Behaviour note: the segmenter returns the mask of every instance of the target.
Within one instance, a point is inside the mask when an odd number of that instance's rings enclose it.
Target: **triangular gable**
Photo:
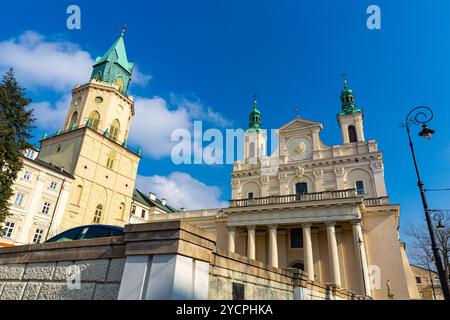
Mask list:
[[[313,127],[320,127],[321,130],[323,127],[321,123],[309,120],[306,120],[299,117],[297,117],[297,118],[288,123],[280,128],[279,131],[287,131],[303,129]]]

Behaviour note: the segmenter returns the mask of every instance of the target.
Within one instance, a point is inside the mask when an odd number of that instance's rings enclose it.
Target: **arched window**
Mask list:
[[[249,146],[250,150],[249,155],[250,158],[254,158],[255,156],[255,143],[253,142],[252,143],[251,142]]]
[[[107,162],[107,166],[109,169],[113,169],[115,163],[116,157],[116,153],[115,151],[111,151],[109,154]]]
[[[124,81],[122,77],[119,77],[117,80],[117,84],[119,88],[119,91],[122,91],[123,89]]]
[[[102,219],[102,215],[103,207],[102,205],[98,205],[96,208],[95,212],[94,217],[93,223],[98,224],[100,224]]]
[[[83,187],[80,185],[78,185],[75,190],[73,200],[73,204],[77,206],[79,206],[80,205],[83,191]]]
[[[98,130],[98,128],[100,120],[100,114],[96,111],[94,111],[90,114],[88,122],[89,121],[90,128],[96,131]]]
[[[76,110],[72,115],[70,121],[69,120],[69,125],[68,129],[71,130],[75,128],[76,128],[76,126],[78,119],[78,113]]]
[[[120,129],[120,123],[117,119],[115,120],[114,120],[110,128],[110,138],[113,140],[117,140],[119,135]]]
[[[300,262],[296,262],[298,263],[294,263],[291,268],[293,268],[298,269],[304,271],[304,263]]]
[[[100,81],[101,77],[101,73],[99,72],[97,72],[95,76],[95,80],[98,81]]]
[[[351,124],[348,128],[348,132],[349,138],[350,143],[353,143],[358,141],[357,137],[356,128],[352,125]]]
[[[356,185],[357,194],[360,195],[365,195],[364,182],[362,181],[357,181],[355,185]]]
[[[119,208],[120,212],[119,216],[120,216],[122,220],[125,220],[125,203],[121,202],[123,203],[121,203]]]
[[[295,193],[298,194],[304,194],[308,193],[308,187],[307,183],[299,183],[295,184]]]

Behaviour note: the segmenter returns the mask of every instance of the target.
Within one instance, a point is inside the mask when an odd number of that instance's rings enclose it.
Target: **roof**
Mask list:
[[[413,267],[424,270],[425,271],[437,274],[437,272],[433,270],[428,269],[423,267],[412,264],[409,265],[412,267]]]
[[[128,62],[124,41],[122,34],[119,38],[105,54],[103,57],[97,57],[95,62],[95,66],[105,62],[110,62],[114,63],[114,61],[130,73],[132,73],[133,63]]]
[[[176,209],[168,205],[163,205],[161,201],[162,200],[157,199],[154,201],[137,189],[135,189],[133,193],[133,200],[142,204],[147,205],[151,207],[156,207],[168,213],[178,212],[179,210]]]
[[[64,176],[71,179],[75,179],[75,177],[71,174],[66,171],[62,168],[52,164],[44,161],[37,158],[35,159],[31,159],[24,156],[23,158],[33,163],[50,170],[56,173]]]

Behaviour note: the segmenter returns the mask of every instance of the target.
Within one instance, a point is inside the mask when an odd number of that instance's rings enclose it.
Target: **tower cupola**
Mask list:
[[[347,80],[344,80],[344,89],[342,90],[341,97],[342,110],[340,114],[341,115],[346,115],[359,113],[363,113],[363,110],[357,107],[355,103],[354,95],[352,90],[348,85],[348,84]]]
[[[249,129],[260,131],[258,130],[262,130],[261,121],[261,112],[258,108],[258,102],[256,97],[255,95],[253,102],[253,108],[251,112],[250,113],[250,118]]]
[[[132,72],[134,64],[128,61],[124,41],[125,27],[123,27],[122,32],[119,38],[105,54],[101,57],[97,57],[93,66],[93,71],[91,77],[91,79],[110,84],[117,84],[119,91],[126,96],[131,80]]]

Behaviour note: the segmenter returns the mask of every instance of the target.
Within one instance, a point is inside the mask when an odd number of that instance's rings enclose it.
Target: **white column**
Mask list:
[[[361,286],[365,295],[370,296],[372,295],[371,289],[371,285],[369,275],[368,266],[365,249],[364,237],[362,231],[361,224],[361,220],[352,221],[353,235],[356,254],[357,264],[360,276],[360,280]]]
[[[277,225],[270,225],[269,228],[269,262],[270,266],[277,268],[278,268],[278,257],[277,236]]]
[[[256,227],[254,226],[248,226],[247,229],[248,229],[247,246],[247,255],[249,259],[254,260],[256,259],[256,245],[255,240],[256,242],[256,236],[255,231]]]
[[[46,180],[46,174],[41,172],[37,178],[37,183],[33,193],[32,193],[26,216],[23,223],[18,241],[20,245],[29,244],[33,239],[29,236],[35,231],[31,229],[33,225],[34,216],[43,208],[39,208],[41,203],[42,195]]]
[[[302,225],[303,229],[303,247],[304,259],[305,271],[308,277],[308,280],[313,281],[314,281],[314,266],[313,251],[312,247],[311,228],[312,223],[306,223]]]
[[[335,230],[335,222],[327,222],[327,230],[328,248],[330,264],[330,272],[332,284],[338,286],[336,287],[341,287],[341,281],[339,263],[337,244]]]
[[[236,232],[236,228],[234,227],[229,227],[228,230],[228,251],[234,253],[235,253],[235,246]]]

